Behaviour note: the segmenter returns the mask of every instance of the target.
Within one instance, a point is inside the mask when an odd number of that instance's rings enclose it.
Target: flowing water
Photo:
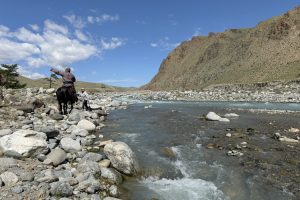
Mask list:
[[[146,199],[185,200],[225,200],[229,199],[236,200],[251,200],[270,199],[274,200],[291,199],[292,195],[287,192],[282,191],[254,180],[253,175],[245,174],[233,160],[239,158],[226,156],[223,151],[213,151],[202,146],[202,141],[214,134],[223,134],[227,128],[237,127],[246,129],[250,127],[264,131],[268,131],[269,127],[266,124],[270,122],[276,123],[280,126],[287,126],[284,121],[285,115],[276,114],[276,115],[249,112],[240,109],[265,109],[288,110],[300,111],[300,106],[296,104],[252,103],[207,102],[179,103],[165,103],[153,103],[151,108],[145,109],[144,107],[150,104],[141,103],[133,104],[126,110],[113,111],[109,116],[107,126],[104,131],[106,137],[125,142],[131,147],[136,154],[140,163],[143,172],[141,176],[135,179],[129,179],[124,183],[124,187],[128,192],[127,199],[140,200]],[[210,111],[212,111],[222,114],[233,112],[240,114],[239,118],[231,120],[231,123],[202,121],[201,117]]]

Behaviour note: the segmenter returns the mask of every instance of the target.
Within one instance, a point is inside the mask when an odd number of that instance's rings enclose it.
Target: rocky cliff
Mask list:
[[[244,83],[265,82],[277,80],[292,80],[300,77],[300,6],[280,16],[275,17],[263,22],[259,23],[256,27],[247,29],[231,29],[221,33],[211,33],[207,36],[202,36],[194,37],[190,40],[184,42],[172,51],[162,63],[158,73],[143,89],[160,90],[170,90],[179,89],[183,90],[192,89],[200,89],[208,86],[217,84]]]

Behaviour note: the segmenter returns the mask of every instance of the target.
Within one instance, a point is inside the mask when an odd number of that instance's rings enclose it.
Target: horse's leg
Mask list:
[[[67,115],[68,114],[67,111],[67,103],[65,101],[64,106],[64,114]]]
[[[62,116],[63,115],[62,106],[62,104],[59,100],[58,104],[59,108],[59,112]]]
[[[73,102],[69,102],[71,103],[71,108],[69,113],[71,113],[73,109]]]

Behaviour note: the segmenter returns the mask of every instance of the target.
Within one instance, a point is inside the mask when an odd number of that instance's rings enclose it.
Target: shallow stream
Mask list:
[[[126,142],[136,154],[142,169],[142,175],[136,179],[128,179],[123,185],[128,194],[126,198],[134,200],[152,199],[167,200],[225,200],[229,199],[236,200],[259,200],[264,199],[281,200],[294,198],[291,194],[259,182],[253,176],[242,171],[238,163],[233,161],[238,157],[229,157],[222,151],[216,151],[205,148],[201,143],[213,134],[225,134],[225,130],[229,128],[239,128],[243,129],[252,128],[262,131],[276,131],[268,124],[276,124],[287,128],[294,123],[299,123],[297,119],[292,119],[287,123],[286,115],[249,112],[249,109],[289,110],[300,111],[300,104],[255,103],[203,102],[181,102],[173,103],[162,102],[151,104],[150,108],[144,109],[150,103],[139,103],[131,105],[125,110],[112,111],[107,122],[107,126],[103,131],[105,137]],[[209,112],[213,111],[221,115],[232,112],[236,113],[241,116],[228,123],[205,121],[201,117]]]

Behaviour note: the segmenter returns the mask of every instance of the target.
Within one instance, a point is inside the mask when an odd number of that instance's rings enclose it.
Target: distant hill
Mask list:
[[[179,89],[183,90],[190,89],[199,89],[210,85],[234,83],[244,83],[265,82],[277,80],[292,80],[300,77],[300,6],[280,16],[275,17],[260,23],[254,28],[242,29],[231,29],[221,33],[211,33],[207,36],[202,36],[194,37],[190,40],[184,42],[172,51],[162,63],[157,74],[143,89],[160,90],[168,90]]]
[[[98,83],[87,82],[77,81],[75,84],[75,86],[78,91],[82,88],[84,88],[90,91],[96,91],[118,91],[127,90],[130,88],[125,88],[110,86],[104,84]],[[50,83],[49,78],[36,79],[34,80],[21,76],[19,76],[18,79],[21,83],[25,83],[26,85],[26,87],[31,87],[29,88],[36,87],[50,88]],[[52,78],[52,88],[57,88],[61,86],[62,86],[62,81],[63,80],[59,79],[56,80]]]

